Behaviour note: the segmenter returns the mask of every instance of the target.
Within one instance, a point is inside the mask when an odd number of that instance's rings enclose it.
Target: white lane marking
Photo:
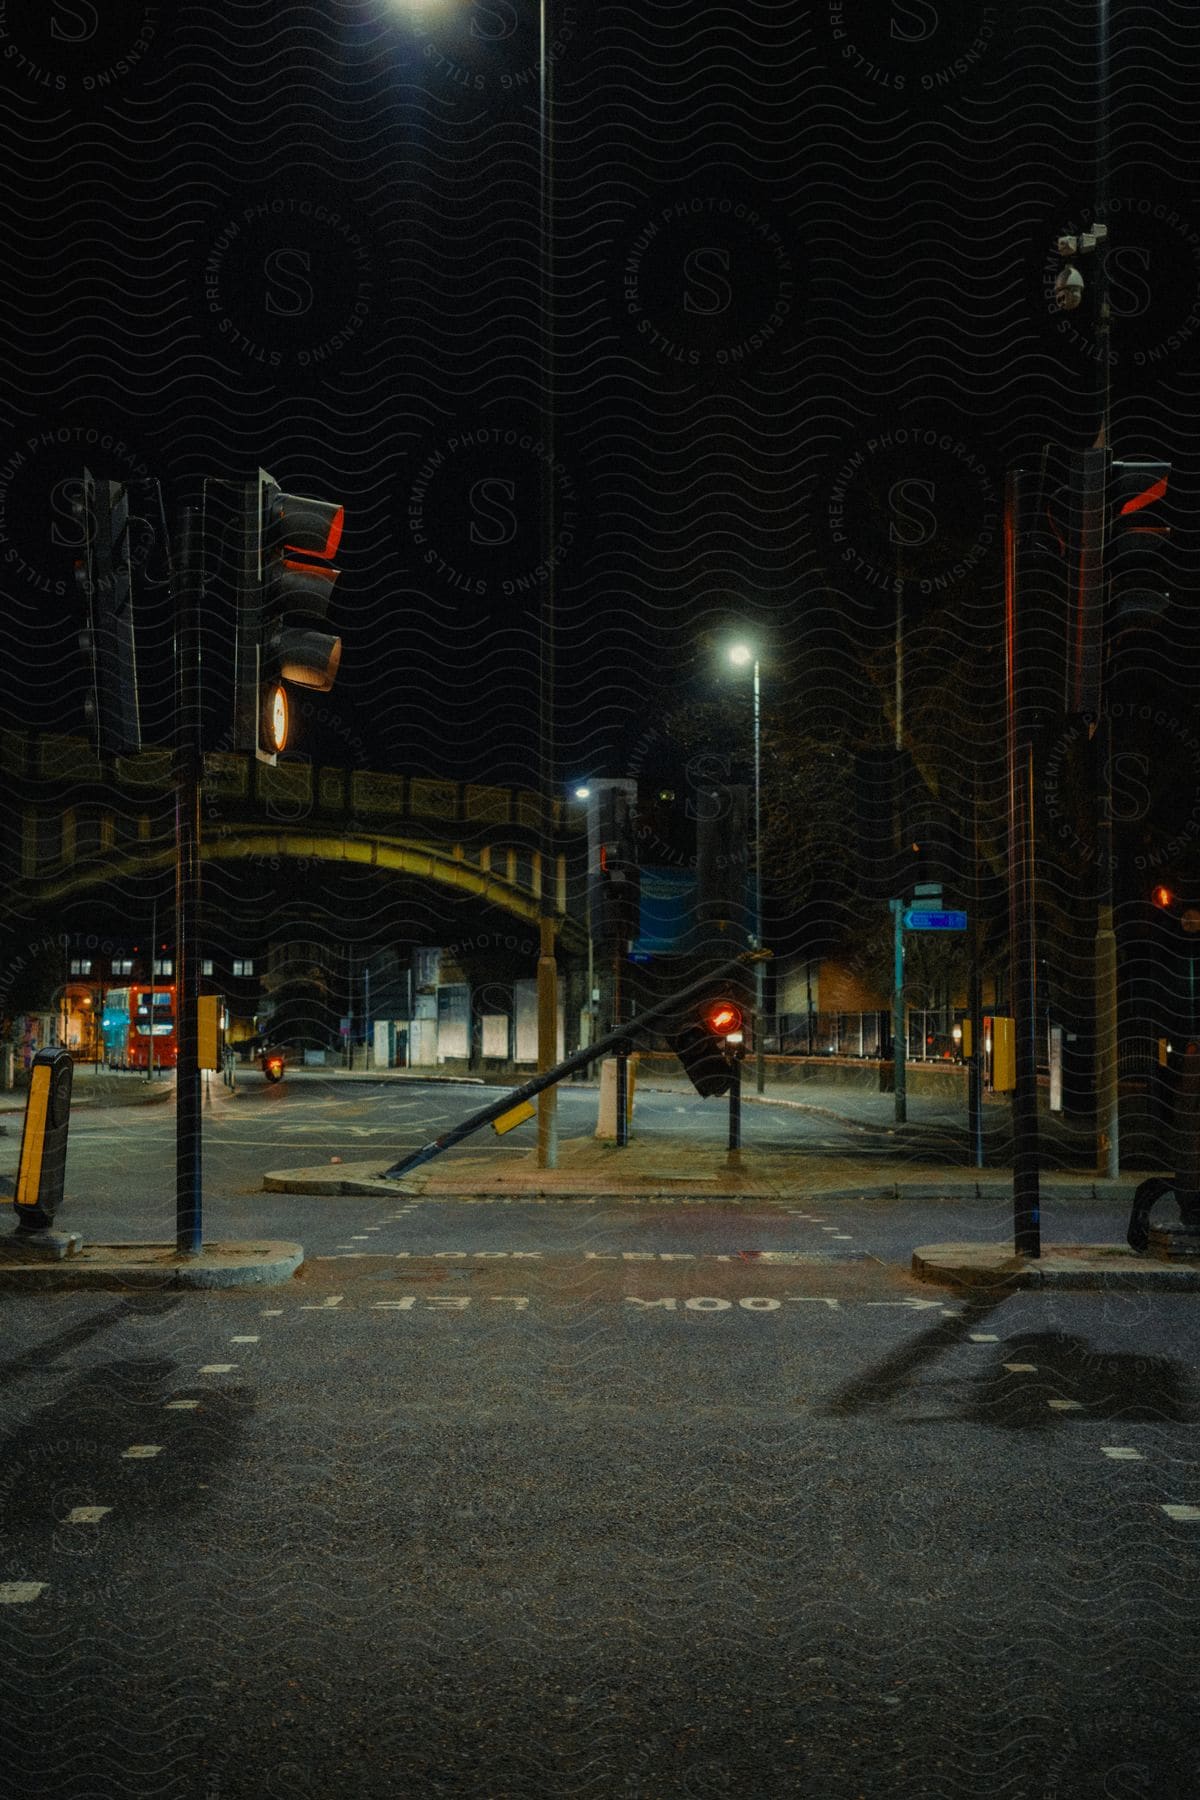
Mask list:
[[[863,1303],[868,1307],[894,1308],[898,1307],[910,1310],[919,1311],[934,1309],[942,1310],[940,1301],[913,1296],[897,1302],[875,1302]]]
[[[416,1296],[408,1296],[398,1300],[378,1301],[372,1304],[372,1309],[381,1310],[410,1310],[415,1304]]]
[[[1101,1446],[1102,1452],[1108,1458],[1114,1460],[1145,1460],[1144,1456],[1134,1448],[1121,1446]]]
[[[235,1363],[215,1363],[207,1365],[202,1365],[199,1369],[199,1374],[221,1374],[231,1372],[239,1366]]]
[[[1075,1410],[1082,1410],[1084,1406],[1080,1402],[1068,1399],[1052,1399],[1045,1402],[1049,1408],[1060,1411]]]
[[[352,1234],[351,1242],[367,1241],[367,1234]]]
[[[163,1446],[146,1444],[136,1444],[128,1447],[121,1453],[122,1459],[146,1459],[154,1457],[162,1452]]]
[[[230,1342],[235,1343],[256,1343],[261,1341],[259,1336],[255,1335],[235,1335],[231,1337]]]
[[[1200,1507],[1196,1506],[1179,1504],[1164,1504],[1162,1509],[1171,1519],[1181,1522],[1200,1522]]]
[[[976,1343],[994,1343],[1000,1341],[997,1334],[968,1333],[969,1341]]]
[[[66,1516],[62,1523],[73,1524],[88,1524],[97,1522],[113,1510],[110,1506],[80,1506],[72,1509]]]
[[[198,1408],[200,1404],[199,1399],[175,1399],[165,1403],[164,1409],[173,1410],[190,1410]]]
[[[1006,1363],[1002,1366],[1007,1370],[1014,1373],[1037,1372],[1037,1366],[1032,1364],[1024,1363]]]
[[[344,1297],[340,1295],[328,1297],[324,1302],[319,1305],[304,1305],[299,1310],[328,1310],[336,1307],[341,1304]]]
[[[282,1316],[283,1309],[264,1309],[259,1316],[265,1317]]]
[[[29,1602],[37,1598],[46,1589],[47,1583],[32,1581],[0,1581],[0,1604],[20,1604]]]

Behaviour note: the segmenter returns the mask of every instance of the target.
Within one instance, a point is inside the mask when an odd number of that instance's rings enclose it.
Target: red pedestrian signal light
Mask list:
[[[721,1001],[711,1004],[705,1011],[704,1022],[710,1032],[715,1036],[727,1037],[741,1031],[743,1016],[741,1010],[731,1002]]]
[[[1175,895],[1166,885],[1159,885],[1154,888],[1151,896],[1153,904],[1164,909],[1171,907],[1175,901]]]

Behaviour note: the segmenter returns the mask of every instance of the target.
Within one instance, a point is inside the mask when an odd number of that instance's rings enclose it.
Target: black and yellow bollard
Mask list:
[[[63,1196],[73,1072],[73,1061],[67,1049],[38,1051],[32,1062],[14,1201],[19,1233],[48,1232]]]

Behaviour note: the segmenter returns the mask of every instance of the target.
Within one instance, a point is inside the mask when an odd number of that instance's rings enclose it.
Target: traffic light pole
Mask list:
[[[979,775],[977,769],[973,788],[972,812],[971,958],[969,980],[969,1014],[971,1038],[971,1054],[968,1060],[968,1122],[973,1165],[979,1168],[984,1167],[983,1118],[983,1053],[982,962],[984,942],[982,919],[982,890],[979,831]]]
[[[198,1036],[199,963],[197,954],[200,893],[200,810],[202,763],[200,700],[200,617],[203,588],[197,511],[188,507],[183,513],[176,545],[175,588],[176,742],[175,746],[177,1061],[176,1098],[176,1245],[179,1256],[197,1256],[202,1250],[201,1095]],[[152,995],[155,945],[151,945]]]
[[[541,884],[537,978],[539,1075],[553,1070],[557,1053],[558,972],[556,954],[556,875],[554,815],[556,801],[554,707],[555,703],[555,477],[553,304],[552,83],[553,59],[549,52],[546,0],[541,0],[539,56],[539,248],[542,327],[544,413],[543,432],[547,447],[543,460],[540,509],[545,575],[539,609],[539,669],[538,673]],[[554,1170],[558,1164],[557,1089],[550,1082],[539,1102],[537,1124],[537,1167]]]
[[[1034,907],[1034,841],[1033,746],[1020,711],[1025,685],[1020,610],[1022,527],[1022,476],[1020,470],[1007,472],[1004,523],[1005,591],[1006,749],[1008,801],[1009,929],[1015,1044],[1015,1088],[1012,1096],[1014,1245],[1017,1255],[1040,1257],[1040,1195],[1036,1060],[1036,927]]]
[[[1111,795],[1111,716],[1106,709],[1099,721],[1097,823],[1098,886],[1095,947],[1095,1036],[1097,1128],[1097,1168],[1111,1179],[1120,1178],[1118,1046],[1118,987],[1117,950],[1114,923],[1114,852]]]
[[[904,939],[903,916],[905,901],[901,898],[893,898],[888,902],[893,914],[893,975],[892,1022],[895,1117],[897,1124],[907,1121],[906,1067],[907,1063],[907,1035],[904,986]]]

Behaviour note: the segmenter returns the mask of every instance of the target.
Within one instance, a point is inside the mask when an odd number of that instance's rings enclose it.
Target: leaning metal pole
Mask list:
[[[526,1101],[552,1088],[558,1081],[627,1046],[633,1038],[707,995],[713,986],[743,969],[750,958],[743,956],[717,966],[681,990],[579,1050],[549,1070],[538,1072],[531,1080],[469,1116],[441,1136],[392,1165],[379,1178],[389,1180],[401,1178]]]

